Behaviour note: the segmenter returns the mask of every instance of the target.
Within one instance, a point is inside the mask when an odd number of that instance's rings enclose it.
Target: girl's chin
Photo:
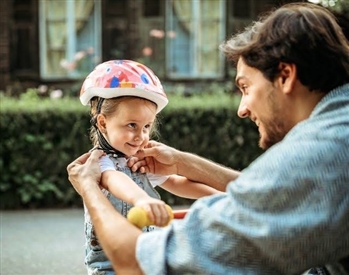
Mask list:
[[[129,151],[125,152],[125,155],[129,157],[134,155],[140,150],[127,150]]]

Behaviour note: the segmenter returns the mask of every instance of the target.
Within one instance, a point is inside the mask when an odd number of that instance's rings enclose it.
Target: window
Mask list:
[[[219,44],[224,40],[225,34],[225,0],[212,0],[208,1],[186,0],[166,0],[166,16],[167,20],[166,25],[167,42],[166,47],[166,68],[168,77],[173,79],[186,78],[212,78],[223,77],[224,67],[224,59],[219,50]]]
[[[101,57],[101,24],[100,20],[101,16],[101,0],[81,0],[77,1],[61,0],[40,0],[39,5],[40,20],[39,24],[40,30],[40,74],[43,79],[76,79],[85,77],[100,61]]]

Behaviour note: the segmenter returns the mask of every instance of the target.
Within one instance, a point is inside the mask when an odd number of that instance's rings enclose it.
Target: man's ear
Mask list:
[[[285,63],[281,62],[279,65],[279,79],[278,79],[280,87],[282,87],[282,89],[285,94],[289,94],[290,93],[294,90],[294,86],[296,82],[297,78],[297,68],[295,64]]]
[[[97,126],[99,130],[103,133],[107,132],[106,131],[106,119],[105,115],[101,114],[98,114],[97,117]]]

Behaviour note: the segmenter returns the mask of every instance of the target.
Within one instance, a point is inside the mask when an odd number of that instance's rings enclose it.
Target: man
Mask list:
[[[334,274],[349,274],[344,259],[349,256],[349,65],[349,45],[335,19],[328,10],[309,3],[296,3],[283,6],[224,43],[221,48],[226,55],[237,67],[236,83],[243,94],[237,115],[243,118],[249,118],[257,124],[260,134],[260,146],[268,150],[241,173],[226,168],[192,154],[179,151],[160,143],[150,142],[148,147],[138,154],[139,161],[131,161],[132,169],[161,174],[181,174],[192,180],[205,183],[220,190],[225,190],[226,194],[210,196],[196,201],[184,220],[174,222],[168,226],[150,233],[143,234],[114,211],[100,192],[98,185],[100,174],[97,161],[101,154],[97,151],[83,155],[68,166],[69,179],[83,199],[91,214],[100,241],[118,274],[300,274],[313,266],[326,266],[322,271]]]

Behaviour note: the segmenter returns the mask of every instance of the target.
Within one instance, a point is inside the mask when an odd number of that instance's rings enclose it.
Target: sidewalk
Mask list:
[[[84,218],[83,209],[69,209],[55,210],[33,210],[11,211],[0,211],[0,275],[85,275],[87,274],[84,264]],[[180,209],[187,208],[190,206],[175,206],[174,209]]]
[[[0,275],[85,275],[87,274],[84,264],[84,244],[83,209],[68,209],[64,210],[50,210],[0,211]]]

